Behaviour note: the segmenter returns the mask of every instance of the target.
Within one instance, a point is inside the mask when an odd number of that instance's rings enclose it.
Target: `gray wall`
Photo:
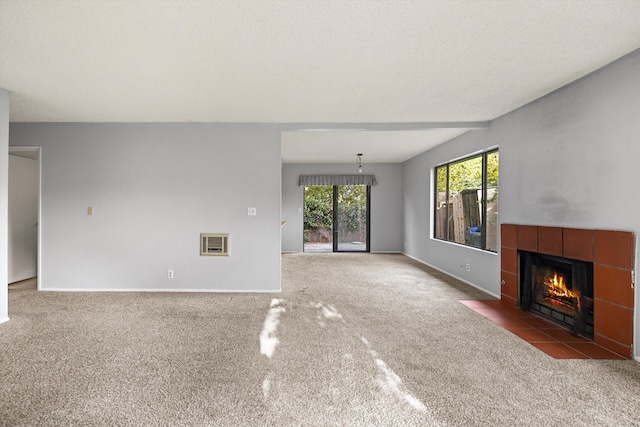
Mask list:
[[[637,172],[640,161],[640,50],[629,55],[578,81],[500,118],[492,121],[488,129],[469,133],[406,162],[403,169],[405,220],[405,235],[408,242],[407,254],[472,283],[495,295],[499,294],[499,256],[456,245],[429,239],[429,172],[439,163],[481,149],[500,145],[500,201],[499,211],[501,223],[512,223],[640,232],[640,193],[637,188]],[[635,342],[640,342],[640,328],[636,309]],[[460,265],[471,262],[472,270],[468,274]],[[636,291],[635,307],[640,307],[640,299]],[[636,247],[636,266],[639,253]],[[636,344],[636,356],[640,355]]]
[[[403,189],[405,254],[432,266],[474,286],[478,287],[495,296],[499,296],[499,258],[497,254],[478,250],[460,245],[432,239],[431,219],[433,215],[431,204],[433,193],[432,180],[433,168],[439,164],[481,150],[486,149],[496,144],[491,138],[487,138],[485,129],[467,133],[451,141],[441,145],[408,161],[403,164]],[[500,180],[500,197],[502,194],[502,174]],[[499,211],[502,215],[502,199],[500,199]],[[471,271],[465,270],[468,263]],[[502,166],[502,152],[500,152],[500,160]]]
[[[38,233],[39,173],[39,161],[14,155],[9,155],[9,211],[8,218],[9,234],[8,257],[8,282],[11,283],[37,276]]]
[[[0,323],[4,322],[8,320],[8,273],[6,261],[8,257],[7,247],[8,249],[8,157],[10,105],[10,93],[0,87]]]
[[[371,210],[370,214],[371,224],[371,252],[401,252],[402,245],[402,164],[363,164],[365,174],[372,174],[376,175],[377,185],[371,187]],[[353,164],[284,164],[282,170],[282,219],[287,222],[282,231],[282,251],[287,252],[303,252],[303,209],[304,189],[298,185],[298,179],[300,175],[324,174],[357,174],[357,165]]]
[[[13,123],[10,129],[11,145],[42,146],[42,267],[40,283],[43,290],[204,290],[227,291],[280,291],[280,194],[281,188],[280,131],[257,125],[181,124],[46,124]],[[226,257],[199,257],[199,236],[200,232],[230,232],[230,255]],[[257,207],[257,216],[247,216],[247,207]],[[174,269],[175,279],[167,279],[167,269]],[[94,207],[94,216],[86,215],[89,206]]]

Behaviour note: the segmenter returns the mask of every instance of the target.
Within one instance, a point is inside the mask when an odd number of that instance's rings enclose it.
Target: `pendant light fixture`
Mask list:
[[[361,153],[357,154],[357,155],[358,173],[362,173],[362,160],[361,158],[363,154]]]

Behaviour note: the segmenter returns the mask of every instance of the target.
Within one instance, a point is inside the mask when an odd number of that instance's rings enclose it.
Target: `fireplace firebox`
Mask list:
[[[571,333],[592,339],[594,334],[593,297],[593,263],[566,258],[525,251],[519,251],[520,263],[520,298],[519,305],[522,310],[534,312],[566,327]]]

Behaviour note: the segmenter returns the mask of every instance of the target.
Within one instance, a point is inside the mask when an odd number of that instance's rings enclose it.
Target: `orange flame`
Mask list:
[[[573,304],[569,302],[574,298],[577,302],[577,310],[581,311],[580,293],[576,290],[575,291],[567,288],[565,281],[565,277],[554,271],[553,275],[546,278],[544,282],[547,288],[547,292],[544,294],[546,299],[553,303],[567,306],[573,309]]]

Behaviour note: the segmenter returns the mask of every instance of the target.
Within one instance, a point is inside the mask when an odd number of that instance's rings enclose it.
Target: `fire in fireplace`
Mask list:
[[[575,312],[581,312],[580,301],[580,294],[578,290],[574,290],[572,285],[570,284],[571,280],[564,274],[554,269],[547,269],[545,275],[538,271],[538,276],[535,281],[540,283],[539,290],[540,294],[536,299],[543,303],[549,303],[553,307],[565,312],[571,315]]]
[[[526,311],[531,311],[548,318],[567,327],[575,335],[593,337],[593,263],[523,251],[520,251],[520,308]]]

